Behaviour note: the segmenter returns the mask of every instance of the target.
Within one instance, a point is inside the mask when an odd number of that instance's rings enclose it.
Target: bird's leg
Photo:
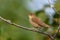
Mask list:
[[[36,29],[40,30],[38,31],[43,31],[43,27],[40,27]]]
[[[32,29],[37,30],[39,30],[37,28],[33,27],[32,28]]]

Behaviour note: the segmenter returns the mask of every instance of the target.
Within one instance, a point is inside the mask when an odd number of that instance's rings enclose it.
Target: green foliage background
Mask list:
[[[0,0],[0,16],[4,17],[6,19],[12,20],[11,21],[23,26],[30,27],[32,26],[29,24],[28,18],[28,14],[29,12],[24,8],[22,4],[22,0]],[[8,24],[0,20],[0,40],[45,40],[45,35],[40,34],[33,32],[22,29],[16,27]],[[55,7],[59,12],[60,10],[60,0],[58,0],[55,6]],[[44,14],[40,14],[39,16],[42,20],[45,20],[45,18]],[[41,17],[42,17],[43,18],[41,18]]]

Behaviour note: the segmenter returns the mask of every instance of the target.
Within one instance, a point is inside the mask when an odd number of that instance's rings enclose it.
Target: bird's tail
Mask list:
[[[52,27],[47,24],[43,23],[42,26],[47,28]]]

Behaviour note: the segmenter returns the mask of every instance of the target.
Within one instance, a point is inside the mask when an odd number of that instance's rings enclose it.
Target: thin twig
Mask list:
[[[58,20],[59,22],[59,24],[57,29],[54,35],[54,39],[58,33],[60,29],[60,19]]]
[[[60,29],[60,19],[57,21],[59,21],[59,25],[53,37],[55,39],[56,36]],[[52,6],[51,5],[51,4],[49,0],[48,0],[50,7],[53,8],[56,13],[60,15],[59,11],[58,13],[57,10]]]
[[[31,31],[43,34],[47,36],[52,40],[53,40],[53,37],[49,34],[45,32],[40,31],[35,29],[25,27],[17,24],[13,23],[9,20],[7,20],[0,16],[0,20],[1,20],[9,24],[20,28]]]
[[[60,13],[53,7],[52,7],[56,13],[60,15]]]
[[[58,13],[55,7],[54,9],[54,6],[52,5],[51,4],[49,0],[48,0],[49,4],[50,7],[53,8],[56,13],[60,15],[59,11]]]

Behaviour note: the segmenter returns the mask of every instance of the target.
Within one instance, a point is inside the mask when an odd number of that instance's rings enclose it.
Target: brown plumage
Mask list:
[[[27,16],[29,16],[29,20],[30,24],[33,24],[31,25],[37,28],[43,27],[47,27],[46,28],[50,27],[50,26],[46,24],[41,20],[37,17],[36,18],[35,14],[31,13]]]

